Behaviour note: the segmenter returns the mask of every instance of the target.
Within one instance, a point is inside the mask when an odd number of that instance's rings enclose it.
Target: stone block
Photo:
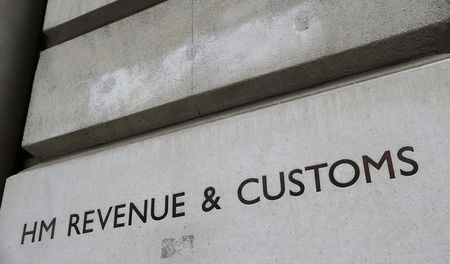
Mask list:
[[[427,54],[444,52],[450,49],[449,32],[450,2],[441,0],[429,1],[295,1],[235,1],[197,0],[192,2],[172,0],[42,52],[36,76],[23,145],[31,153],[40,157],[49,157],[83,149],[237,106],[296,90],[339,77]]]
[[[23,142],[29,152],[41,157],[73,150],[75,145],[89,146],[104,142],[106,138],[110,139],[140,133],[132,128],[148,122],[144,117],[132,123],[130,115],[160,106],[169,102],[182,99],[191,95],[191,62],[188,56],[191,52],[191,2],[186,0],[169,1],[131,17],[42,52],[36,75]],[[192,114],[187,110],[176,114],[181,117]],[[65,137],[70,131],[74,132],[72,139]],[[157,116],[152,118],[152,122],[166,117]],[[109,121],[120,121],[114,124]]]
[[[116,0],[87,0],[89,1],[81,0],[68,1],[64,0],[48,0],[47,4],[47,8],[44,23],[44,30],[52,28],[76,18],[106,5],[110,4]]]
[[[450,215],[449,194],[450,112],[450,58],[362,81],[354,80],[345,86],[321,86],[309,93],[301,92],[236,111],[232,111],[111,145],[44,164],[14,176],[8,180],[0,216],[0,249],[2,263],[74,263],[210,263],[417,263],[446,263],[450,261],[448,225]]]
[[[78,0],[69,1],[59,0],[48,0],[46,16],[44,26],[44,36],[43,49],[55,46],[59,44],[116,21],[161,3],[166,0],[96,0],[92,1]]]
[[[425,27],[440,23],[448,26],[450,15],[450,3],[446,1],[357,1],[351,0],[329,1],[275,1],[271,0],[249,1],[194,0],[194,39],[196,51],[194,65],[194,91],[199,92],[209,91],[213,88],[220,88],[274,73],[282,75],[279,71],[291,71],[285,79],[277,78],[278,88],[302,85],[313,77],[309,75],[321,75],[321,81],[329,80],[330,75],[341,75],[355,71],[355,67],[361,70],[391,60],[384,52],[396,58],[407,57],[426,49],[418,38],[413,40],[413,32]],[[441,38],[430,30],[431,35],[425,33],[422,38]],[[275,87],[254,87],[254,93]]]

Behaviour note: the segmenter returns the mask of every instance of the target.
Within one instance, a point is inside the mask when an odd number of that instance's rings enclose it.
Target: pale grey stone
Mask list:
[[[77,263],[113,264],[118,263],[161,263],[163,240],[169,238],[180,253],[164,259],[165,263],[444,263],[450,262],[448,224],[450,213],[449,194],[450,112],[450,58],[364,81],[350,80],[347,86],[326,85],[305,93],[297,93],[290,96],[169,129],[41,165],[12,177],[8,181],[0,216],[0,249],[2,262],[10,264]],[[148,220],[145,224],[135,219],[132,225],[114,229],[110,218],[102,231],[97,214],[92,214],[94,231],[88,234],[67,236],[68,218],[70,214],[100,209],[105,213],[109,206],[132,202],[141,209],[145,199],[155,198],[160,207],[165,195],[185,192],[183,199],[186,216],[177,218],[168,217],[159,221]],[[305,192],[299,197],[290,196],[287,190],[299,190],[288,181],[285,196],[271,202],[263,197],[261,179],[266,174],[272,196],[279,190],[279,172],[287,172],[325,162],[329,164],[321,173],[321,192],[316,192],[313,173],[305,170],[295,176],[305,184]],[[331,185],[328,175],[330,164],[345,158],[355,160],[362,173],[355,184],[345,189]],[[54,240],[50,240],[46,232],[40,242],[30,243],[30,236],[20,245],[23,226],[42,219],[48,223],[54,216],[57,220]],[[386,150],[391,150],[395,178],[389,179],[386,163],[378,170],[371,168],[372,182],[366,183],[361,157],[365,154],[377,161]],[[202,211],[205,187],[214,186],[222,209],[208,212]],[[397,158],[397,150],[408,145],[415,149],[406,155],[418,163],[418,172],[411,176],[402,176],[400,170],[410,171],[413,167]],[[253,205],[243,205],[237,198],[237,188],[247,178],[259,178],[259,184],[253,183],[245,187],[246,199],[261,196],[261,201]],[[336,178],[343,183],[353,176],[344,166],[336,169]],[[178,239],[187,236],[196,237],[191,247],[190,242]],[[123,211],[128,215],[128,206]]]
[[[68,21],[83,15],[89,12],[116,1],[117,0],[69,0],[71,1],[63,0],[48,0],[47,4],[47,8],[44,23],[44,31],[64,23]]]
[[[216,0],[194,0],[194,37],[196,56],[194,63],[194,88],[196,92],[209,91],[214,88],[220,88],[275,72],[293,67],[371,44],[376,46],[378,41],[386,41],[389,47],[390,40],[394,49],[395,41],[387,39],[437,23],[442,23],[450,19],[450,5],[448,1],[424,1],[418,0],[384,1],[360,1],[350,0],[328,1],[276,1],[270,0],[250,1],[232,0],[228,1]],[[356,57],[361,70],[371,64],[370,60],[377,60],[381,57],[386,60],[380,50],[375,50],[365,47],[366,53]],[[290,86],[310,77],[301,75],[278,81],[280,86]],[[353,67],[344,58],[339,64],[333,64],[337,73],[347,71]],[[398,46],[393,55],[398,57],[408,55]],[[404,37],[403,50],[412,44]],[[326,69],[322,69],[326,74],[322,77],[322,81],[330,76]]]
[[[41,55],[22,146],[37,157],[51,157],[123,138],[276,95],[289,92],[361,71],[431,53],[438,53],[450,50],[449,34],[450,3],[443,0],[423,1],[419,0],[397,1],[267,1],[228,1],[204,0],[188,1],[170,0],[146,11],[122,20],[45,51]]]
[[[47,7],[46,20],[44,26],[44,33],[42,45],[43,50],[60,44],[64,42],[124,18],[161,3],[166,0],[96,0],[92,1],[80,0],[67,1],[63,0],[49,0]]]
[[[72,146],[75,141],[84,146],[95,145],[115,134],[114,138],[138,133],[143,131],[135,131],[133,127],[148,122],[145,118],[130,123],[130,115],[160,106],[166,103],[188,97],[191,93],[191,62],[188,57],[191,52],[191,0],[173,0],[162,4],[78,38],[42,52],[35,78],[34,87],[23,142],[30,152],[39,156],[64,152]],[[30,146],[37,142],[58,141],[58,137],[73,132],[83,130],[82,134],[75,135],[74,141],[63,138],[56,144],[42,148]],[[187,111],[177,114],[181,117],[193,115]],[[124,120],[119,124],[110,124],[112,120]],[[155,118],[167,119],[164,115]],[[96,132],[97,136],[92,134],[86,131]],[[170,111],[178,111],[175,107]]]

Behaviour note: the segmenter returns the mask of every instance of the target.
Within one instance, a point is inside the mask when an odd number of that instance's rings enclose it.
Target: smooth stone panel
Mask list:
[[[171,0],[139,14],[120,21],[43,52],[37,74],[23,145],[29,152],[38,157],[50,157],[79,150],[172,124],[295,90],[343,76],[423,55],[450,50],[449,34],[450,2],[441,0],[428,1],[295,1],[194,1],[192,6],[184,1]],[[162,51],[146,45],[145,41],[159,45]],[[157,32],[143,33],[148,25]],[[131,77],[130,81],[123,81],[123,74]],[[137,59],[144,55],[146,63],[142,63]],[[141,80],[141,76],[160,76]],[[99,95],[100,87],[104,87],[105,92]],[[167,14],[156,18],[151,14]],[[142,92],[136,92],[136,82]]]
[[[320,93],[295,95],[237,112],[233,112],[182,126],[57,161],[23,172],[9,179],[0,214],[0,254],[2,262],[11,264],[80,263],[293,263],[446,263],[450,261],[448,222],[450,215],[450,166],[449,162],[450,142],[450,58],[342,87],[321,87]],[[135,212],[130,225],[130,201],[142,212],[146,199],[155,198],[157,216],[163,213],[165,194],[170,197],[167,217],[157,221],[149,217],[144,224]],[[32,235],[26,235],[22,244],[22,230],[30,231],[35,220],[49,225],[55,217],[54,238],[50,239],[51,228],[32,244]],[[213,186],[221,209],[203,210],[205,190]],[[286,188],[283,196],[269,201],[263,194],[263,180],[267,181],[269,195],[274,196],[280,192],[280,172],[284,173]],[[243,187],[243,197],[248,200],[260,198],[259,202],[249,205],[240,202],[238,195],[240,184],[250,178],[256,178]],[[322,191],[318,192],[313,171],[304,167],[327,163],[318,173]],[[79,215],[79,222],[73,221],[85,234],[76,235],[74,227],[68,229],[71,214]],[[375,164],[369,165],[370,184],[362,162],[364,154],[373,159]],[[351,159],[359,170],[359,179],[350,165],[336,165],[341,159]],[[331,175],[341,184],[352,182],[347,188],[332,185],[329,175],[334,163],[337,167]],[[295,196],[302,188],[287,177],[293,171],[293,178],[302,182],[304,188],[301,196]],[[173,194],[178,194],[175,216],[172,210]],[[110,217],[101,227],[110,207]],[[386,160],[376,168],[383,154]],[[392,160],[392,172],[387,169]]]

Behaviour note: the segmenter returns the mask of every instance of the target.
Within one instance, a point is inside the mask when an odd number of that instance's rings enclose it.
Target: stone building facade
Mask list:
[[[450,191],[450,2],[446,0],[339,0],[335,1],[275,0],[77,0],[19,1],[0,0],[0,136],[1,148],[0,175],[6,181],[0,213],[0,263],[400,263],[450,263]]]

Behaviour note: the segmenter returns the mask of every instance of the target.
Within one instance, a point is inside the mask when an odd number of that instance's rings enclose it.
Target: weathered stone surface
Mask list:
[[[55,46],[59,44],[114,22],[143,10],[154,6],[167,0],[112,0],[82,1],[78,0],[70,1],[50,0],[48,6],[46,20],[44,26],[44,36],[43,49]]]
[[[47,8],[44,23],[44,30],[46,30],[54,27],[92,11],[115,1],[116,0],[76,0],[72,1],[62,0],[48,0],[47,4]]]
[[[0,254],[2,262],[11,264],[72,263],[158,263],[162,258],[168,263],[446,263],[450,261],[448,225],[450,214],[449,194],[450,112],[450,58],[340,88],[324,86],[319,89],[320,93],[310,95],[298,94],[241,111],[225,114],[161,132],[50,163],[21,173],[9,179],[0,215]],[[142,212],[145,199],[155,198],[158,214],[162,212],[165,194],[170,196],[169,214],[159,222],[149,218],[143,224],[134,212],[132,224],[128,224],[130,201]],[[43,232],[40,242],[31,243],[31,235],[25,236],[21,245],[23,227],[26,222],[28,232],[36,221],[44,220],[48,224],[56,216],[54,238],[49,240],[50,232]],[[210,186],[214,186],[221,208],[203,212],[204,190]],[[68,237],[68,223],[70,214],[79,214],[82,222],[84,218],[87,212],[86,234],[76,235],[74,227]],[[279,172],[284,172],[286,188],[283,196],[277,200],[267,200],[263,194],[263,175],[267,175],[268,193],[274,197],[280,190]],[[364,169],[363,154],[378,162],[384,154],[392,159],[392,173],[388,169],[388,159],[376,170],[376,165],[368,165],[371,182],[367,183],[367,173]],[[250,205],[242,204],[237,197],[239,185],[249,177],[259,180],[244,186],[244,199],[261,198],[258,203]],[[359,178],[354,177],[355,171],[348,165],[339,165],[329,177],[334,163],[342,158],[355,161],[360,173]],[[180,192],[183,205],[178,207],[176,213],[185,212],[184,216],[172,218],[172,195]],[[319,172],[321,191],[317,192],[314,173],[304,167],[328,162]],[[102,230],[97,209],[101,210],[104,222],[109,206],[125,204],[123,209],[113,208],[109,219]],[[304,184],[304,194],[293,196],[302,189],[287,178],[294,169],[302,169],[292,176]],[[331,184],[332,177],[342,184],[357,178],[350,187],[342,188]],[[112,219],[125,226],[114,229]],[[404,152],[398,151],[407,146],[412,147]]]
[[[380,52],[384,49],[382,43],[375,43],[437,23],[441,23],[450,19],[450,5],[448,1],[383,1],[357,1],[351,0],[329,1],[275,1],[271,0],[253,1],[233,0],[229,1],[213,0],[194,0],[194,37],[196,52],[194,79],[194,89],[198,92],[209,91],[213,88],[219,88],[274,72],[304,64],[370,44],[380,46],[374,50],[368,47],[363,49],[366,54],[356,57],[359,68],[365,68],[369,65],[374,66],[372,60],[379,62],[388,59]],[[395,40],[387,40],[386,45],[396,49],[390,56],[402,57],[412,54],[404,54],[410,45],[421,45],[411,42],[405,35],[402,46],[396,48]],[[337,72],[352,71],[351,58],[344,57],[338,64],[327,64]],[[302,84],[309,76],[290,76],[283,81],[283,86]],[[331,74],[328,69],[316,69],[325,79]],[[258,87],[254,89],[263,89],[267,87]],[[296,73],[303,73],[300,68]]]
[[[429,53],[437,53],[450,49],[448,26],[450,14],[449,1],[313,1],[196,1],[192,2],[171,0],[141,13],[115,23],[43,52],[36,77],[23,146],[36,156],[47,157],[78,150],[171,124],[294,90],[342,76]]]
[[[157,107],[163,104],[188,97],[191,93],[191,63],[188,56],[191,52],[191,1],[177,0],[164,3],[134,16],[115,23],[71,41],[42,52],[37,71],[23,143],[31,153],[41,156],[63,152],[68,149],[72,150],[75,145],[82,146],[98,144],[105,141],[105,137],[110,139],[138,133],[143,131],[134,131],[133,127],[148,121],[144,119],[129,124],[129,115]],[[72,139],[65,137],[56,144],[52,144],[58,137],[69,133],[83,130]],[[180,117],[193,115],[186,111],[178,113]],[[114,124],[108,122],[112,120],[120,121]],[[89,128],[99,124],[104,127]],[[43,146],[32,146],[38,142]],[[44,146],[49,138],[50,145]]]

